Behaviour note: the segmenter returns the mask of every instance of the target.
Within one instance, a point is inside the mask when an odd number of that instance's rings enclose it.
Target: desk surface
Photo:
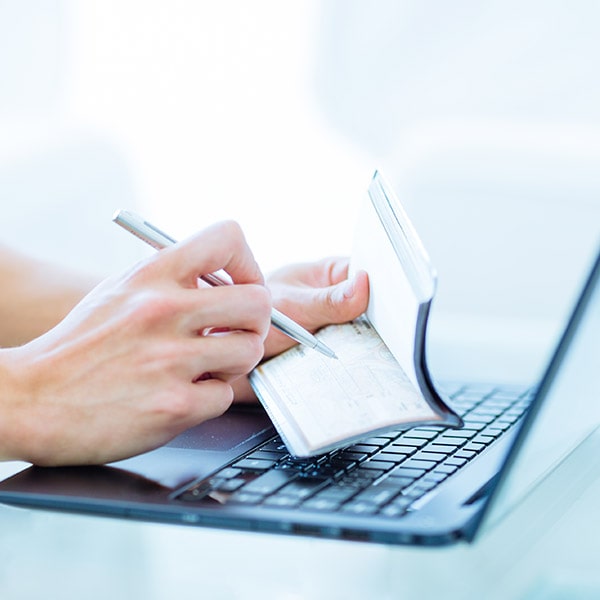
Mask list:
[[[600,598],[600,576],[597,565],[600,558],[600,521],[597,514],[600,485],[600,461],[583,461],[583,450],[600,455],[600,431],[587,440],[579,456],[574,453],[497,526],[473,544],[444,548],[412,548],[251,533],[243,533],[31,510],[0,506],[0,597],[4,600],[37,598],[88,599],[224,598],[330,599],[465,598],[508,599]]]

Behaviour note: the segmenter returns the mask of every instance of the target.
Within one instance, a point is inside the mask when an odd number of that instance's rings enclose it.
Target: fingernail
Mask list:
[[[349,299],[354,295],[355,289],[355,279],[354,277],[352,278],[347,280],[344,284],[343,291],[343,295],[345,299]]]

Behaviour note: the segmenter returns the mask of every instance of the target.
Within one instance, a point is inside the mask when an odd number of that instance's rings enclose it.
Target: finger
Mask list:
[[[255,333],[239,331],[231,331],[202,336],[186,341],[185,345],[181,345],[176,358],[180,375],[189,381],[200,381],[212,378],[230,381],[242,375],[249,373],[263,357],[264,351],[263,339]]]
[[[306,316],[307,324],[310,328],[318,328],[327,324],[347,322],[359,316],[366,310],[368,302],[368,278],[366,272],[360,270],[353,277],[323,288],[317,288],[306,291],[305,305],[302,310]]]
[[[160,252],[158,258],[164,271],[188,287],[195,287],[198,277],[223,269],[229,274],[234,283],[241,283],[264,284],[264,278],[245,239],[244,235],[238,224],[232,221],[226,221],[216,224],[171,247]]]
[[[223,414],[230,406],[233,400],[234,394],[231,385],[218,379],[209,379],[195,383],[190,383],[189,392],[189,399],[187,405],[187,410],[185,416],[186,426],[190,427],[210,419],[215,418]]]
[[[348,278],[349,260],[347,257],[330,257],[322,260],[316,266],[315,274],[317,281],[316,287],[328,287],[343,282]]]
[[[256,332],[263,340],[269,328],[272,305],[270,294],[266,287],[256,285],[235,285],[186,291],[186,305],[180,309],[185,314],[184,327],[191,332],[198,332],[209,328],[214,329],[236,329]]]
[[[349,259],[346,257],[329,257],[315,262],[300,263],[286,266],[271,274],[269,280],[273,283],[277,283],[278,279],[281,279],[283,283],[320,288],[330,286],[340,282],[346,279],[348,275]]]

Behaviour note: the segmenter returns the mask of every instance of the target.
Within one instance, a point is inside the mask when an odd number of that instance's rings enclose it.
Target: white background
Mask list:
[[[282,3],[274,0],[210,2],[0,0],[0,240],[53,260],[105,274],[124,267],[149,251],[110,223],[111,212],[120,207],[135,209],[178,238],[221,218],[239,220],[265,272],[288,262],[349,253],[357,208],[375,168],[382,168],[416,223],[439,273],[439,294],[431,322],[432,358],[435,368],[451,376],[464,361],[490,375],[497,366],[499,341],[535,360],[525,369],[520,359],[505,363],[504,372],[527,377],[542,365],[598,244],[600,216],[599,86],[596,77],[599,46],[595,29],[600,9],[593,1],[452,3],[379,0],[370,3],[337,0]],[[451,352],[457,341],[489,345],[488,351],[465,355]]]

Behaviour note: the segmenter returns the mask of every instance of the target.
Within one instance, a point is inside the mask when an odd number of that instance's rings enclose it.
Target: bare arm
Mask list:
[[[0,350],[0,459],[24,459],[39,464],[101,463],[130,456],[161,445],[186,428],[226,411],[234,395],[239,400],[254,398],[245,376],[261,358],[279,353],[295,342],[269,326],[271,302],[312,331],[326,324],[351,320],[366,310],[369,283],[364,272],[347,282],[347,260],[342,258],[285,267],[271,277],[272,300],[240,231],[230,225],[219,225],[142,262],[123,275],[105,281],[81,300],[95,282],[38,262],[3,248],[0,252],[0,282],[7,291],[0,300],[0,338],[5,348]],[[240,285],[219,288],[197,289],[196,276],[225,267]],[[214,335],[203,335],[206,328],[214,328]]]
[[[0,347],[19,346],[45,333],[65,317],[68,313],[98,282],[93,278],[34,259],[4,246],[0,245],[0,280],[1,284],[0,303]]]
[[[122,275],[102,282],[48,332],[19,347],[0,349],[0,458],[25,460],[43,465],[106,463],[159,447],[187,428],[225,412],[234,397],[231,381],[249,372],[262,357],[272,303],[260,271],[237,224],[223,222],[143,261]],[[66,284],[51,302],[53,308],[38,324],[42,329],[61,314],[81,291]],[[223,268],[237,285],[215,288],[198,288],[197,277]],[[35,272],[41,289],[31,288],[35,301],[13,309],[23,324],[34,311],[39,300],[45,300],[42,274]],[[26,284],[10,293],[14,303],[26,295]],[[23,279],[11,273],[12,280],[19,282]]]

